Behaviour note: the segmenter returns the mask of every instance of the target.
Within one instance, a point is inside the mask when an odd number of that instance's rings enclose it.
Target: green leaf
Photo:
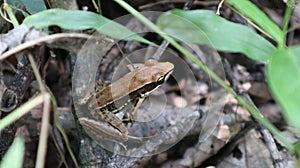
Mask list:
[[[13,143],[8,150],[3,158],[3,159],[0,165],[0,168],[22,168],[23,162],[24,152],[25,148],[25,144],[24,139],[20,137],[16,137]]]
[[[28,11],[32,14],[33,14],[43,11],[47,9],[45,4],[44,1],[45,0],[21,0],[25,6]]]
[[[300,142],[298,141],[295,146],[294,149],[295,149],[295,153],[298,159],[300,156]]]
[[[245,26],[228,21],[222,18],[211,11],[205,10],[184,11],[182,10],[173,10],[164,14],[159,17],[157,23],[160,28],[165,32],[177,39],[187,43],[208,44],[220,51],[238,53],[236,52],[242,53],[249,57],[249,58],[261,61],[269,61],[271,54],[275,49],[273,45],[265,39],[249,28]]]
[[[51,9],[49,10],[43,11],[33,15],[26,17],[23,22],[25,25],[32,26],[39,28],[45,28],[51,26],[58,26],[64,29],[75,30],[96,29],[100,32],[106,35],[117,39],[126,40],[136,40],[147,44],[154,45],[153,43],[143,38],[125,27],[120,24],[95,13],[87,11],[72,10],[56,9]]]
[[[299,55],[300,51],[300,46],[296,46],[286,49],[279,49],[274,52],[268,66],[268,83],[275,99],[280,105],[283,111],[283,114],[287,121],[290,125],[295,127],[299,132],[300,130],[300,79],[300,59]]]
[[[260,28],[273,37],[273,38],[277,43],[282,44],[284,39],[284,34],[278,26],[264,13],[252,3],[248,0],[229,0],[228,2],[232,5],[238,10],[242,13],[248,18],[260,27]]]
[[[15,9],[21,11],[24,16],[28,16],[28,12],[27,14],[24,10],[26,9],[30,14],[34,14],[38,12],[43,11],[47,9],[45,4],[43,0],[8,0],[7,3],[11,5],[13,9]]]

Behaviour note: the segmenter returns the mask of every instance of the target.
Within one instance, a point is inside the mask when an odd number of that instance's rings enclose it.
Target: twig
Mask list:
[[[45,160],[47,151],[47,143],[49,131],[50,115],[50,110],[49,112],[50,106],[50,96],[49,94],[45,94],[44,100],[43,111],[42,121],[41,130],[38,147],[36,162],[35,166],[38,168],[43,168],[45,164]],[[29,52],[28,57],[30,62],[34,73],[37,79],[39,87],[42,93],[46,93],[40,77],[39,72],[35,63],[32,55]]]
[[[278,150],[273,137],[269,131],[258,122],[259,121],[253,120],[256,122],[260,129],[261,134],[262,133],[264,140],[272,158],[273,162],[275,168],[283,168],[284,166],[282,162],[283,161],[281,156]],[[257,110],[258,110],[257,108],[250,97],[248,93],[244,92],[243,93],[243,97]]]
[[[188,0],[184,5],[183,10],[189,10],[192,6],[195,0]]]
[[[39,139],[38,149],[37,153],[36,164],[35,163],[36,168],[43,168],[45,164],[46,155],[47,151],[47,146],[49,130],[50,111],[50,96],[49,94],[45,94],[44,98],[43,113],[42,120],[41,131]]]
[[[243,129],[237,134],[233,137],[230,140],[224,147],[219,150],[217,154],[214,155],[201,164],[200,168],[201,167],[205,167],[215,165],[215,166],[219,164],[222,160],[232,153],[232,152],[240,142],[242,137],[247,134],[250,130],[254,128],[254,122],[252,121],[248,122],[247,121]]]
[[[241,13],[235,9],[231,6],[226,3],[225,2],[225,6],[226,6],[236,13],[244,19],[251,25],[260,32],[266,36],[271,39],[273,39],[271,35],[270,35],[266,32],[263,30],[258,26],[250,20],[247,18]]]
[[[69,153],[75,165],[75,167],[78,167],[78,164],[71,149],[70,150],[68,139],[65,134],[63,130],[59,124],[57,120],[56,106],[56,102],[54,97],[53,95],[48,93],[47,95],[48,95],[45,99],[44,106],[43,110],[42,123],[40,138],[37,155],[36,163],[36,167],[44,167],[46,151],[47,147],[47,142],[49,131],[49,127],[48,127],[50,119],[50,103],[52,100],[52,104],[54,112],[54,121],[55,125],[63,136]],[[40,89],[42,93],[47,93],[45,88],[42,82],[42,80],[36,65],[32,56],[32,55],[29,54],[29,59],[34,73]],[[61,150],[55,138],[53,139],[58,150],[60,154],[62,154]],[[68,167],[67,163],[65,159],[64,155],[61,155],[63,161],[66,167]]]
[[[260,129],[261,134],[262,134],[267,147],[271,155],[273,161],[274,167],[282,168],[283,166],[281,160],[282,162],[282,158],[278,151],[277,147],[274,141],[274,139],[268,130],[260,124],[257,120],[253,119]],[[225,73],[228,79],[235,90],[237,90],[237,92],[242,92],[238,90],[237,83],[236,79],[232,76],[233,72],[231,70],[229,66],[230,66],[227,60],[225,58],[223,61],[225,69]],[[257,107],[255,105],[250,97],[248,93],[244,92],[242,94],[245,99],[258,111]]]
[[[57,34],[46,36],[30,41],[24,43],[6,52],[1,55],[0,56],[0,61],[5,59],[6,58],[23,50],[39,44],[43,42],[48,42],[52,40],[56,40],[62,38],[83,38],[87,39],[91,37],[91,36],[85,34],[77,33],[60,33],[62,34]]]
[[[219,15],[220,15],[220,10],[224,1],[225,0],[221,0],[219,4],[218,5],[217,11],[216,14]]]
[[[39,72],[37,66],[34,61],[33,57],[29,52],[28,57],[31,64],[31,66],[33,70],[33,72],[35,76],[38,83],[39,88],[43,94],[45,91],[46,91],[44,85],[43,87],[41,76],[40,78]]]
[[[139,9],[140,10],[144,10],[142,9],[148,8],[153,6],[162,5],[160,4],[175,3],[183,3],[187,1],[185,0],[164,0],[162,1],[151,3],[144,5],[140,6]],[[199,5],[204,5],[206,6],[211,5],[215,5],[219,3],[219,1],[196,1],[192,4]]]

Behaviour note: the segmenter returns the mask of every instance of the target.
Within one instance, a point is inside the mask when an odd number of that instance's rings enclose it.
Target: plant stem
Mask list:
[[[4,3],[3,6],[4,9],[7,13],[10,19],[10,20],[14,27],[18,27],[19,25],[19,24],[13,12],[11,7],[6,3]]]
[[[283,43],[285,44],[280,44],[279,47],[281,47],[281,48],[285,46],[287,32],[288,26],[290,19],[292,11],[292,9],[294,5],[295,1],[294,3],[294,0],[289,0],[287,3],[287,5],[284,16],[282,28],[283,34],[283,39],[282,43]]]
[[[20,107],[11,112],[11,113],[2,119],[0,121],[0,132],[6,127],[24,115],[32,109],[34,108],[45,101],[44,100],[46,94],[44,93],[42,94],[40,94],[34,98],[29,100],[29,101],[25,103]]]

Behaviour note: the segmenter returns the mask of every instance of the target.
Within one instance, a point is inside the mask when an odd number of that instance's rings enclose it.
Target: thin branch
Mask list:
[[[6,52],[1,55],[0,56],[0,61],[5,59],[10,56],[26,49],[34,46],[39,44],[43,42],[48,42],[52,40],[55,40],[63,38],[82,38],[87,39],[91,37],[91,36],[85,34],[77,33],[59,33],[61,34],[57,34],[45,36],[31,41],[26,42]]]
[[[160,4],[175,3],[184,3],[187,1],[185,0],[162,0],[164,1],[160,1],[152,3],[151,3],[144,5],[140,6],[139,9],[140,10],[144,10],[142,9],[148,8],[153,6],[162,5]],[[195,0],[194,5],[205,5],[203,6],[215,5],[219,3],[219,1],[196,1]]]
[[[222,6],[222,5],[224,2],[224,0],[221,0],[218,6],[216,14],[219,15],[220,15],[220,10]]]
[[[46,155],[47,151],[47,146],[49,131],[50,121],[49,123],[50,117],[50,96],[48,93],[44,95],[44,99],[43,112],[42,120],[41,131],[39,139],[38,150],[37,155],[36,162],[35,166],[38,168],[43,168],[45,164]]]
[[[153,55],[153,58],[158,60],[164,52],[168,46],[169,44],[170,43],[166,40],[164,40],[160,45],[159,47]],[[189,10],[192,6],[194,2],[194,0],[188,0],[184,5],[183,10]]]

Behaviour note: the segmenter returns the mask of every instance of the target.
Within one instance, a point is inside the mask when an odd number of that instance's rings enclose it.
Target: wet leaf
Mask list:
[[[210,45],[219,51],[238,53],[242,53],[249,57],[249,58],[261,61],[266,61],[270,59],[271,55],[275,48],[272,44],[255,32],[249,28],[245,26],[228,21],[217,15],[213,11],[203,10],[186,11],[180,10],[173,10],[160,16],[157,23],[162,30],[178,40],[188,43],[205,44]]]
[[[39,28],[45,28],[51,26],[58,26],[62,28],[62,29],[75,30],[97,29],[100,32],[106,35],[117,39],[126,40],[136,40],[147,44],[154,45],[154,44],[138,35],[120,24],[95,13],[87,11],[72,10],[56,9],[48,9],[50,10],[43,11],[33,15],[26,17],[23,22],[25,25],[32,26]]]
[[[278,49],[272,56],[272,58],[268,67],[268,79],[269,85],[276,100],[281,106],[284,115],[288,123],[293,126],[300,132],[300,110],[299,112],[300,106],[299,104],[300,100],[300,94],[299,96],[300,90],[300,60],[299,56],[300,50],[300,46],[297,46],[286,49]]]

